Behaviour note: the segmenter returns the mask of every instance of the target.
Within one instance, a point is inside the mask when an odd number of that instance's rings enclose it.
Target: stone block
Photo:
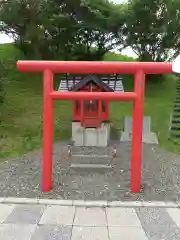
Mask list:
[[[98,146],[106,147],[108,144],[110,137],[110,125],[108,122],[107,124],[103,123],[101,127],[102,128],[97,129],[98,133]]]
[[[109,239],[112,240],[117,240],[121,239],[124,240],[128,239],[139,240],[148,240],[147,236],[146,238],[146,233],[144,231],[142,227],[109,227]]]
[[[85,146],[97,146],[98,144],[98,136],[97,129],[95,128],[86,128],[85,131]]]
[[[5,223],[20,224],[37,224],[41,218],[45,209],[45,207],[40,205],[29,205],[25,204],[27,205],[17,205],[11,214],[10,214],[5,222]]]
[[[74,216],[75,212],[75,207],[71,206],[48,206],[45,211],[39,223],[39,224],[60,225],[72,225],[73,223]]]
[[[107,227],[73,227],[72,236],[71,240],[81,240],[79,239],[88,240],[109,240],[108,234],[108,230]]]
[[[140,227],[141,225],[140,221],[138,217],[134,208],[121,208],[113,207],[111,208],[107,208],[106,210],[107,216],[108,226],[115,226],[132,227]]]
[[[151,117],[147,116],[144,116],[143,119],[143,133],[150,133],[151,131]],[[132,133],[132,117],[127,117],[126,115],[124,122],[124,132],[131,133]]]
[[[82,128],[80,122],[72,122],[72,141],[73,141],[75,146],[91,146],[106,147],[108,144],[110,136],[110,123],[102,123],[101,127],[99,128]]]
[[[75,146],[83,146],[84,144],[84,129],[85,128],[81,127],[80,122],[72,122],[72,141],[74,142]]]
[[[90,226],[94,227],[101,226],[107,226],[106,216],[105,211],[105,209],[99,207],[98,209],[97,207],[93,208],[77,207],[74,221],[74,225],[77,226]]]
[[[70,240],[71,238],[72,227],[68,226],[64,226],[46,225],[41,225],[37,227],[31,239],[32,240]]]
[[[15,207],[15,205],[9,204],[10,205],[6,204],[0,204],[0,223],[1,223],[5,222],[8,217],[14,209]]]
[[[32,235],[33,234],[35,230],[37,225],[33,224],[27,224],[29,225],[24,224],[18,225],[20,224],[3,224],[1,225],[0,226],[0,239],[3,240],[30,240]]]

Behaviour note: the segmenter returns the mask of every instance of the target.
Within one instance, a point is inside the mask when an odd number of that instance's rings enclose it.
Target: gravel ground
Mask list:
[[[180,200],[180,156],[166,152],[166,151],[159,148],[158,146],[143,144],[143,161],[142,182],[141,193],[131,194],[129,193],[130,187],[130,168],[131,148],[130,144],[124,143],[118,143],[117,148],[117,158],[115,164],[111,170],[74,170],[69,167],[69,162],[67,158],[67,142],[61,142],[54,145],[53,162],[53,190],[48,193],[41,193],[41,151],[36,151],[25,155],[20,158],[8,160],[0,163],[0,197],[33,197],[64,199],[85,200],[107,200],[111,201],[120,200],[126,200],[171,201]]]

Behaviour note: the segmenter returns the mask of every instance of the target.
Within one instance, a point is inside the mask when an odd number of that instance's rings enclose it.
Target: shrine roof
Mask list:
[[[122,77],[119,75],[108,75],[103,74],[105,75],[63,75],[61,78],[60,84],[58,90],[59,91],[77,91],[77,88],[81,88],[84,85],[91,81],[95,82],[98,85],[102,87],[107,91],[124,92],[124,90],[122,82]]]

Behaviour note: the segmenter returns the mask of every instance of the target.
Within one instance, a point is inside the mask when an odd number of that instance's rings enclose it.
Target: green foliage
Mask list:
[[[15,46],[21,50],[29,59],[43,59],[86,60],[102,60],[105,54],[110,50],[115,48],[120,51],[126,47],[131,47],[137,54],[140,61],[167,61],[174,57],[179,53],[180,45],[180,0],[128,0],[128,3],[118,4],[114,4],[107,0],[23,0],[5,1],[0,1],[0,30],[13,36],[15,40]]]
[[[139,61],[162,61],[169,60],[177,54],[179,53],[180,45],[180,0],[128,0],[127,21],[127,27],[125,32],[126,40],[126,44],[132,48],[136,52],[139,57]]]
[[[4,102],[5,94],[4,87],[6,79],[7,80],[5,76],[6,74],[6,70],[7,72],[6,66],[4,62],[5,61],[0,60],[0,108],[1,106]],[[0,112],[0,120],[1,118],[1,110]]]
[[[51,0],[47,1],[43,0],[15,0],[13,1],[2,1],[0,4],[0,18],[2,22],[0,26],[1,30],[8,34],[12,34],[16,42],[16,46],[24,52],[29,57],[35,57],[41,59],[57,59],[61,58],[66,60],[71,59],[83,60],[85,59],[94,60],[103,58],[104,54],[118,44],[122,44],[123,39],[122,32],[125,21],[125,16],[120,11],[120,7],[117,8],[106,0],[93,0],[89,1],[79,0],[69,0],[65,1],[59,0]]]
[[[109,52],[104,56],[104,60],[107,61],[117,61],[132,62],[138,60],[136,59],[135,58],[124,55],[122,55],[117,53],[111,52]]]

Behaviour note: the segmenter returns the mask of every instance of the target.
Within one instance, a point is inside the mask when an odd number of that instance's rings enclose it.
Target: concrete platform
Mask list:
[[[72,122],[72,141],[73,141],[75,146],[79,146],[94,147],[96,146],[101,147],[106,147],[108,144],[110,137],[110,123],[102,123],[101,127],[99,128],[84,128],[82,127],[80,122]]]
[[[142,141],[143,143],[152,144],[159,144],[158,139],[156,133],[151,132],[149,133],[143,133],[142,137]],[[132,141],[132,134],[127,132],[122,132],[121,134],[120,141],[123,142],[127,142]]]

